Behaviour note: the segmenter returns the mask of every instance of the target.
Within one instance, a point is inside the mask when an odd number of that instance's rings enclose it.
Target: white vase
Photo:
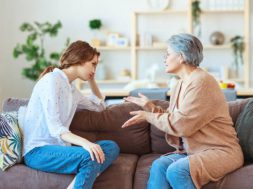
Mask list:
[[[95,78],[98,80],[105,80],[106,78],[106,69],[103,63],[100,62],[97,67],[96,72]]]

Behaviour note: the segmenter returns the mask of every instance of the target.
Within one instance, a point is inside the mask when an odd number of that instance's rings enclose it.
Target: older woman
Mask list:
[[[167,111],[157,107],[143,95],[139,94],[140,98],[132,97],[125,98],[126,101],[132,102],[144,108],[145,111],[139,111],[129,112],[134,116],[124,123],[123,127],[127,127],[143,121],[147,121],[162,131],[166,132],[166,141],[177,149],[174,153],[164,155],[153,162],[147,187],[148,189],[159,188],[163,189],[168,188],[178,189],[180,188],[185,189],[200,188],[210,181],[216,181],[220,179],[230,172],[235,170],[243,165],[243,155],[233,125],[224,96],[218,85],[217,81],[210,75],[199,67],[203,57],[202,51],[203,49],[201,42],[194,36],[187,34],[173,35],[168,41],[168,47],[165,59],[166,72],[178,75],[181,78],[175,87],[171,92],[170,105]]]

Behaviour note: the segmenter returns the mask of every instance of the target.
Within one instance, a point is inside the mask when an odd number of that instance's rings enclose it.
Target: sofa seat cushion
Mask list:
[[[147,183],[149,176],[150,167],[151,167],[153,161],[161,156],[161,154],[146,154],[148,155],[143,155],[139,158],[138,163],[136,169],[134,180],[134,189],[142,189],[146,188]]]
[[[4,172],[0,171],[0,188],[17,189],[15,188],[24,189],[30,188],[43,189],[45,188],[50,189],[59,189],[66,188],[70,183],[74,177],[74,175],[67,175],[61,174],[47,173],[31,169],[23,164],[17,164]],[[128,154],[120,154],[116,161],[103,173],[97,178],[93,188],[96,189],[132,189],[133,185],[133,179],[138,158],[138,155]]]
[[[204,186],[203,189],[244,189],[252,189],[252,179],[250,178],[253,178],[253,164],[249,164],[227,175],[219,181],[217,182],[211,182]]]

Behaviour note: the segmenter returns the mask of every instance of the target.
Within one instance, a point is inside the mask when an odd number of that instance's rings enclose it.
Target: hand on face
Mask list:
[[[131,118],[125,122],[122,126],[122,128],[123,128],[137,124],[142,123],[140,122],[146,121],[146,112],[144,111],[134,111],[129,113],[132,115],[133,115],[135,116]]]
[[[139,97],[133,97],[131,96],[123,98],[125,101],[130,102],[131,102],[138,105],[138,106],[143,107],[149,100],[146,96],[140,93],[138,93]]]

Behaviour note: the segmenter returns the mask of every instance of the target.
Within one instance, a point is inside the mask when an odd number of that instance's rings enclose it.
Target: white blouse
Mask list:
[[[57,68],[56,67],[53,71],[47,74],[42,78],[38,81],[34,88],[27,107],[20,107],[18,115],[19,124],[21,131],[23,135],[23,156],[31,150],[36,147],[47,145],[60,145],[65,146],[70,144],[63,141],[60,137],[61,134],[69,132],[69,128],[72,120],[77,108],[90,110],[97,111],[103,111],[106,107],[104,101],[100,99],[93,94],[88,97],[83,96],[76,88],[73,83],[71,85],[68,79],[64,72]]]

